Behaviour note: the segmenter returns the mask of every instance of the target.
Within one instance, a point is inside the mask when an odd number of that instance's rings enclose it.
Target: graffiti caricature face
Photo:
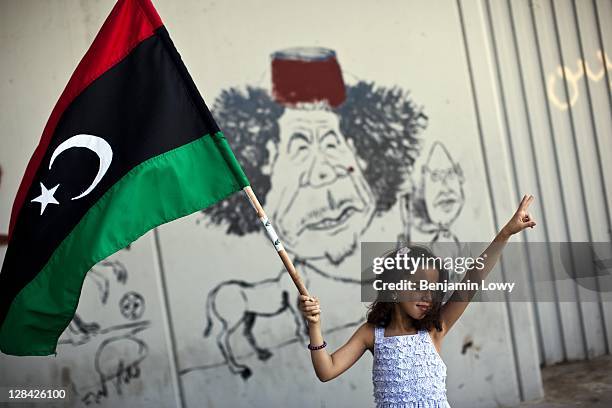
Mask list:
[[[360,169],[354,151],[340,130],[339,119],[336,114],[320,105],[319,107],[303,109],[287,108],[279,120],[279,143],[269,157],[277,157],[271,169],[271,188],[268,198],[278,232],[288,249],[305,258],[327,257],[336,264],[355,248],[358,237],[373,216],[375,207],[372,193]]]
[[[431,222],[437,225],[448,226],[458,216],[464,203],[463,178],[460,166],[453,161],[449,153],[441,143],[437,142],[431,148],[427,162],[423,169],[423,193],[428,216]]]
[[[356,250],[360,238],[376,215],[382,215],[392,209],[420,151],[421,133],[427,125],[427,117],[403,89],[379,86],[370,81],[360,80],[350,85],[345,84],[335,52],[330,49],[315,47],[294,47],[271,53],[271,89],[250,86],[227,88],[216,98],[214,108],[215,116],[230,139],[233,150],[264,206],[283,244],[292,255],[304,261],[319,259],[338,265]],[[261,231],[260,221],[254,218],[248,204],[243,197],[232,196],[219,205],[204,210],[207,222],[217,225],[225,225],[229,234],[243,235]]]

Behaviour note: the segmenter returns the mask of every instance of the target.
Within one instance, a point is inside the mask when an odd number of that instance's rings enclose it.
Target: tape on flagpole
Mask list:
[[[247,199],[247,200],[251,206],[256,212],[257,210],[257,209],[254,203],[249,196],[249,195],[244,189],[242,190]]]
[[[277,252],[284,250],[283,246],[276,232],[271,223],[267,217],[261,217],[260,220],[264,226],[265,229],[268,236],[272,242]]]

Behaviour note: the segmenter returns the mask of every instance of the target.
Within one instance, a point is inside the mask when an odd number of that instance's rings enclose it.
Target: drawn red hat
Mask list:
[[[335,52],[330,49],[315,47],[296,47],[277,51],[271,55],[272,95],[277,102],[287,106],[293,106],[299,103],[326,101],[332,107],[336,107],[343,103],[346,98],[345,85]]]

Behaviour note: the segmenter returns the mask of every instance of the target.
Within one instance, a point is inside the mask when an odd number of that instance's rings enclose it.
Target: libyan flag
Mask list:
[[[98,262],[130,244],[152,228],[210,206],[247,186],[249,182],[205,104],[152,4],[147,0],[119,0],[72,76],[53,110],[27,167],[12,208],[9,230],[9,241],[0,277],[0,351],[13,355],[55,355],[58,339],[75,314],[86,273]]]

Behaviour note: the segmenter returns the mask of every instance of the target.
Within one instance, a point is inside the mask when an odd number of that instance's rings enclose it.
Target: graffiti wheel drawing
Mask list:
[[[124,294],[120,300],[119,305],[121,313],[126,319],[131,320],[137,320],[141,318],[143,314],[145,309],[145,305],[143,296],[136,292],[131,291]]]

